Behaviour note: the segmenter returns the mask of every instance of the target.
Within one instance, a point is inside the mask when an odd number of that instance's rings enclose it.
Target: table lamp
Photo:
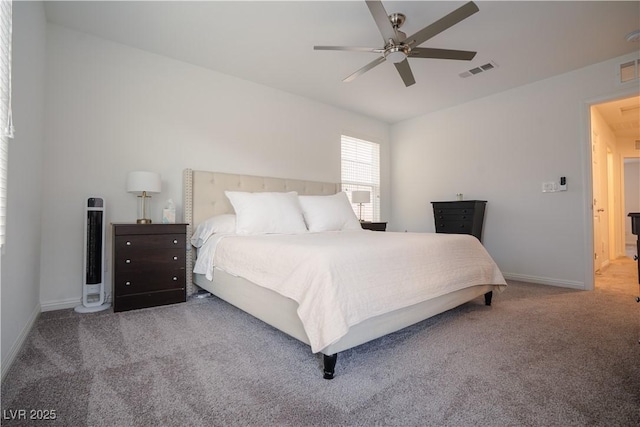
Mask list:
[[[362,223],[362,204],[365,203],[370,203],[370,191],[352,191],[352,203],[356,203],[359,204],[359,219]]]
[[[150,224],[152,223],[151,219],[147,218],[146,205],[146,199],[151,197],[146,193],[159,193],[161,190],[161,178],[158,173],[141,171],[128,172],[126,186],[127,192],[138,194],[138,197],[141,198],[142,208],[142,218],[137,219],[137,224]]]

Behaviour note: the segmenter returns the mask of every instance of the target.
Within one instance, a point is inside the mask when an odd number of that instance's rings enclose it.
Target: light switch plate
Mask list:
[[[558,184],[555,182],[545,182],[543,183],[542,184],[542,192],[554,192],[558,191]]]

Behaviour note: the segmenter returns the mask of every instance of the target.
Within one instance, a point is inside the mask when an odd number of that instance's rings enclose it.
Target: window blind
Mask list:
[[[6,233],[7,184],[8,160],[8,139],[13,137],[13,128],[11,106],[11,58],[12,36],[12,4],[11,0],[0,0],[0,245],[4,245]]]
[[[357,190],[370,191],[370,203],[362,205],[362,219],[366,221],[380,221],[380,146],[376,143],[347,136],[342,135],[341,140],[341,182],[342,190],[346,192],[350,200],[353,191]],[[359,215],[359,205],[352,204],[355,214]]]

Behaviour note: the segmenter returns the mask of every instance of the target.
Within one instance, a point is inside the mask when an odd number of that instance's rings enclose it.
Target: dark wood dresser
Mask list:
[[[469,234],[473,235],[481,241],[486,201],[476,200],[466,200],[462,201],[444,201],[432,202],[433,208],[436,233]]]
[[[376,231],[386,231],[386,227],[387,223],[385,222],[372,222],[365,221],[361,222],[361,227],[364,229]]]
[[[113,224],[113,299],[115,312],[175,303],[186,301],[186,224]]]

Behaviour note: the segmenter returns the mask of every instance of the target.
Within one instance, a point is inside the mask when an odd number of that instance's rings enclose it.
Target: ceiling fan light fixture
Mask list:
[[[408,54],[408,50],[406,46],[394,46],[385,50],[384,55],[386,59],[393,63],[399,63],[403,61],[407,58]]]

